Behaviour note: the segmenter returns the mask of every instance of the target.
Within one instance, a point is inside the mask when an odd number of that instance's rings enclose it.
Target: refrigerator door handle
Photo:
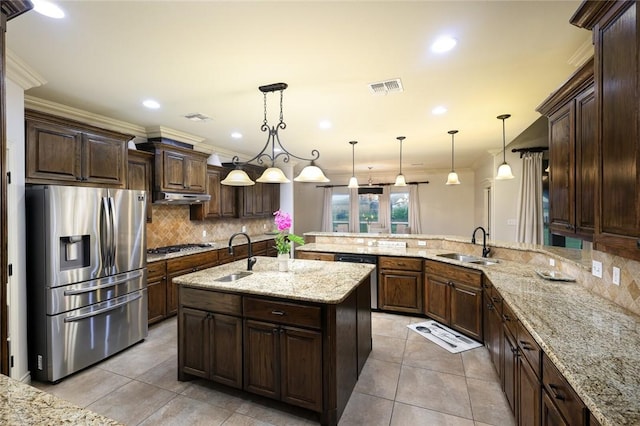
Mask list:
[[[115,231],[116,233],[115,226],[115,204],[113,196],[108,196],[110,211],[110,232],[111,262],[110,266],[113,272],[116,267],[116,238]]]
[[[102,308],[84,314],[74,315],[63,319],[65,323],[69,322],[73,322],[80,321],[84,319],[92,317],[114,310],[130,303],[141,298],[143,294],[139,292],[135,295],[127,297],[126,300],[117,303],[113,305]]]
[[[108,200],[107,202],[107,197],[102,197],[100,230],[101,232],[100,239],[101,257],[103,265],[104,270],[110,271],[110,266],[112,262],[110,258],[110,226],[111,222],[110,218]]]
[[[63,292],[65,296],[82,294],[105,288],[113,287],[120,284],[137,279],[143,274],[138,270],[137,273],[129,275],[123,278],[112,281],[102,284],[81,289],[71,290],[67,290]]]

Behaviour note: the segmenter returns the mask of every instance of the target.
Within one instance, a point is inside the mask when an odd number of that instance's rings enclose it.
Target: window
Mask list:
[[[335,233],[337,231],[342,232],[347,232],[349,228],[349,207],[350,201],[349,194],[334,193],[332,196],[332,229]]]
[[[379,222],[379,195],[375,194],[360,194],[359,197],[359,228],[360,226],[359,232],[368,232],[370,223],[375,223]]]
[[[398,233],[397,231],[398,225],[403,225],[401,228],[405,226],[409,226],[409,192],[394,192],[390,194],[391,217],[391,233]]]

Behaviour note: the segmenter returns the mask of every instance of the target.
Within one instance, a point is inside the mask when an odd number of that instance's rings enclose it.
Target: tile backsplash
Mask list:
[[[242,226],[246,226],[246,232],[250,235],[258,235],[274,229],[274,222],[272,217],[253,219],[239,219],[235,218],[197,221],[190,221],[190,210],[188,205],[152,205],[153,218],[151,223],[147,223],[147,247],[151,248],[179,244],[197,243],[227,240],[233,233],[241,231]],[[203,231],[206,231],[206,236],[203,236]]]

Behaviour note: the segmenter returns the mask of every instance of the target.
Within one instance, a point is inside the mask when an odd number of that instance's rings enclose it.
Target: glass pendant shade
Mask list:
[[[357,179],[355,176],[352,176],[349,181],[348,186],[348,188],[353,189],[357,189],[359,186]]]
[[[460,184],[460,182],[458,176],[456,172],[453,171],[449,173],[448,176],[446,184],[449,185],[456,185]]]
[[[359,143],[356,141],[350,141],[349,144],[351,144],[352,148],[352,176],[349,181],[348,186],[348,188],[352,189],[357,188],[359,187],[357,179],[355,176],[355,144]]]
[[[235,169],[231,171],[223,181],[221,181],[221,184],[232,186],[249,186],[255,184],[243,170],[239,169]]]
[[[398,174],[395,181],[394,186],[406,186],[406,182],[405,178],[403,174]]]
[[[321,169],[315,165],[313,160],[310,165],[306,166],[294,180],[294,181],[299,182],[303,182],[324,183],[331,181],[326,177]]]
[[[499,166],[497,174],[496,179],[501,180],[514,179],[515,176],[512,173],[511,167],[507,164],[509,163],[504,162]]]
[[[503,114],[496,117],[502,121],[503,131],[503,163],[499,166],[496,177],[497,180],[501,180],[514,179],[511,168],[506,161],[506,149],[505,126],[505,120],[509,118],[511,114]]]
[[[263,173],[256,181],[262,183],[289,183],[290,181],[284,174],[281,169],[275,167],[271,167],[266,169]]]

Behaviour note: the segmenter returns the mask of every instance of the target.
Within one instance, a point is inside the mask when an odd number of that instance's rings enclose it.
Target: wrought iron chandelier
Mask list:
[[[220,184],[235,186],[247,186],[255,184],[241,167],[255,161],[261,165],[268,161],[270,165],[256,181],[262,183],[289,183],[290,181],[284,174],[281,169],[275,166],[275,162],[279,158],[285,163],[289,162],[291,157],[301,160],[310,162],[293,181],[300,182],[330,182],[320,168],[314,164],[321,154],[313,148],[310,159],[294,155],[284,148],[279,138],[279,129],[285,130],[286,126],[283,117],[283,91],[289,86],[285,83],[275,83],[262,86],[258,89],[263,93],[264,103],[264,118],[260,130],[268,133],[267,141],[262,149],[257,155],[245,162],[241,162],[237,155],[233,157],[232,164],[237,168],[230,172]],[[267,93],[280,91],[280,109],[279,120],[276,125],[269,126],[267,115]]]

